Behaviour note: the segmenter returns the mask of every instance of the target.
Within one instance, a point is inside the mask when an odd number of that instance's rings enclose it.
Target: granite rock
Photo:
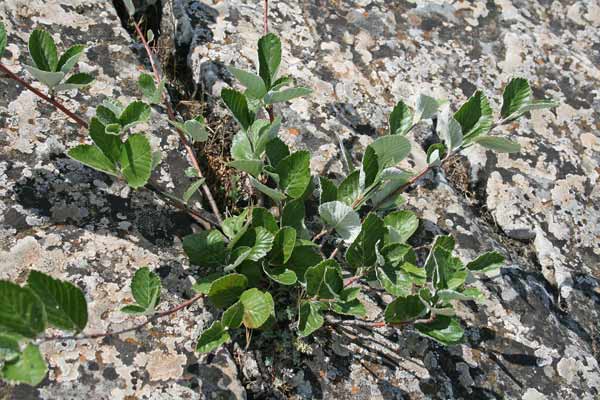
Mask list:
[[[283,139],[293,147],[311,149],[313,173],[336,177],[344,171],[338,148],[341,141],[356,162],[367,144],[385,131],[387,115],[398,99],[410,100],[420,92],[448,100],[455,108],[478,88],[484,88],[498,111],[502,87],[513,74],[529,78],[536,93],[560,100],[557,112],[539,111],[497,132],[521,143],[522,153],[497,155],[476,147],[467,152],[457,167],[428,174],[406,197],[407,207],[417,212],[423,221],[415,239],[423,243],[443,231],[456,236],[460,257],[466,260],[492,248],[506,255],[508,262],[499,274],[477,283],[489,299],[484,304],[463,306],[458,313],[468,326],[465,344],[443,348],[409,330],[344,328],[320,331],[314,342],[297,342],[284,334],[280,344],[267,335],[256,339],[256,351],[244,351],[237,345],[200,359],[193,351],[196,335],[213,321],[216,310],[203,302],[144,331],[105,340],[43,344],[50,374],[39,388],[0,386],[0,393],[10,398],[140,398],[159,399],[182,398],[250,398],[469,399],[593,399],[600,395],[600,371],[598,365],[598,305],[600,301],[600,114],[600,4],[595,0],[547,1],[494,0],[485,2],[401,0],[271,1],[270,30],[281,35],[284,51],[282,71],[315,91],[312,96],[275,109],[284,119]],[[192,220],[144,192],[133,193],[123,185],[66,158],[63,150],[88,139],[75,125],[11,81],[0,80],[0,278],[23,281],[31,268],[70,280],[83,288],[90,305],[90,332],[128,327],[136,322],[116,310],[131,297],[126,285],[136,269],[146,264],[159,272],[166,288],[163,307],[190,296],[194,273],[181,249],[181,237],[197,229]],[[0,4],[0,17],[10,33],[6,62],[13,71],[22,73],[28,32],[35,26],[48,27],[61,47],[80,42],[89,46],[80,68],[97,76],[91,89],[62,97],[71,108],[89,117],[102,99],[108,96],[128,100],[136,96],[134,81],[145,66],[110,1],[7,0]],[[211,112],[223,115],[216,98],[223,87],[237,85],[224,67],[251,68],[256,62],[256,42],[262,33],[262,2],[235,0],[171,0],[162,8],[161,43],[184,61],[193,94],[215,104]],[[185,190],[184,157],[176,137],[155,114],[151,123],[140,126],[167,160],[152,177],[157,183],[180,193]],[[418,170],[426,163],[421,144],[431,136],[426,124],[413,132],[413,152],[405,167]],[[375,311],[382,305],[378,294],[366,291],[365,299]],[[157,2],[135,2],[144,11]]]

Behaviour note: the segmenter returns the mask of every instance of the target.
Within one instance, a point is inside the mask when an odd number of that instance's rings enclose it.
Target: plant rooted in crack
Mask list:
[[[420,225],[415,213],[400,208],[403,203],[401,193],[433,169],[438,168],[465,149],[477,144],[498,152],[519,152],[519,144],[490,133],[494,127],[515,120],[532,109],[554,107],[554,101],[534,101],[528,81],[517,77],[509,82],[504,91],[500,119],[496,121],[486,95],[479,90],[454,113],[448,104],[425,95],[418,96],[413,108],[400,100],[390,115],[388,133],[368,144],[359,166],[349,165],[348,175],[337,181],[311,176],[309,151],[293,151],[277,136],[282,122],[272,106],[311,94],[308,88],[295,86],[291,76],[279,76],[282,48],[278,36],[267,32],[258,42],[258,66],[256,74],[230,66],[230,71],[245,88],[244,92],[224,88],[221,98],[241,127],[231,145],[231,166],[247,177],[254,189],[264,196],[261,206],[252,206],[235,216],[222,219],[214,202],[210,202],[213,213],[194,214],[209,228],[184,238],[183,247],[191,262],[204,271],[194,286],[197,295],[165,311],[159,311],[161,279],[146,267],[137,270],[130,285],[135,303],[122,306],[121,312],[147,317],[144,322],[124,330],[84,334],[88,318],[86,298],[80,288],[37,271],[31,271],[25,285],[0,280],[0,374],[4,380],[37,385],[45,376],[48,369],[38,346],[42,341],[92,339],[136,330],[187,307],[204,297],[222,311],[221,318],[199,335],[196,350],[206,354],[245,332],[288,326],[302,338],[313,334],[325,324],[353,324],[373,328],[411,325],[420,334],[447,346],[461,342],[464,326],[453,309],[456,301],[480,301],[484,294],[472,283],[478,275],[492,273],[501,266],[505,258],[494,250],[465,263],[454,254],[455,242],[451,236],[436,236],[422,266],[408,241]],[[157,191],[177,206],[185,208],[190,195],[202,187],[210,199],[210,190],[206,187],[190,143],[207,140],[208,134],[202,116],[184,122],[176,118],[144,35],[136,22],[136,30],[149,55],[154,75],[142,74],[138,82],[145,99],[123,104],[109,100],[96,107],[96,112],[89,124],[64,107],[55,97],[58,91],[77,89],[92,82],[76,73],[63,82],[84,49],[75,45],[59,58],[52,37],[40,29],[33,32],[28,46],[35,65],[27,70],[49,88],[49,95],[41,93],[0,63],[0,69],[72,118],[80,127],[87,129],[92,142],[69,149],[68,156],[94,169],[123,180],[134,189],[148,188],[150,175],[161,159],[144,134],[128,132],[136,124],[149,120],[153,105],[166,100],[168,119],[179,135],[197,178],[182,199]],[[415,173],[399,167],[412,151],[407,135],[418,123],[436,117],[439,142],[427,149],[427,167]],[[367,311],[362,302],[361,281],[380,287],[394,298],[387,306],[382,319],[364,320]],[[305,223],[311,201],[318,201],[319,228],[310,230]],[[47,336],[48,327],[74,333],[69,336]],[[6,46],[7,34],[0,24],[0,57]],[[279,303],[281,291],[286,292],[286,304]]]

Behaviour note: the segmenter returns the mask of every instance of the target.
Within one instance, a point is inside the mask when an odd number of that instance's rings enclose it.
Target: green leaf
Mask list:
[[[455,289],[461,286],[465,281],[468,275],[468,270],[464,268],[459,258],[452,256],[450,251],[440,246],[432,248],[434,267],[431,271],[431,277],[433,282],[433,286],[437,289]]]
[[[14,336],[9,334],[0,333],[0,361],[13,361],[20,356],[20,351],[19,340],[18,336]]]
[[[442,159],[446,153],[446,146],[441,143],[435,143],[430,146],[427,150],[427,162],[429,165],[438,166],[441,164]]]
[[[470,300],[478,301],[482,299],[483,295],[478,289],[474,288],[467,288],[462,291],[451,290],[447,289],[437,291],[436,294],[440,301],[445,302],[455,300],[459,300],[463,301]]]
[[[97,118],[93,117],[90,122],[89,127],[89,134],[95,144],[112,163],[114,165],[120,158],[122,143],[119,136],[111,133],[107,133],[105,125]]]
[[[416,254],[412,248],[412,247],[406,244],[396,243],[384,246],[381,250],[381,253],[385,260],[385,262],[395,267],[400,267],[403,263],[407,262],[413,264],[417,262],[416,258]]]
[[[237,272],[244,275],[248,280],[248,286],[252,287],[256,287],[260,283],[264,276],[263,271],[261,267],[261,263],[248,260],[244,260],[237,268]]]
[[[227,307],[236,302],[247,287],[247,279],[243,274],[233,273],[224,276],[214,281],[211,286],[208,295],[209,298],[216,307],[223,308]]]
[[[226,105],[240,125],[246,130],[251,126],[254,121],[255,115],[249,110],[246,98],[242,93],[232,89],[224,88],[221,92],[221,96]]]
[[[262,173],[264,164],[262,160],[256,160],[235,160],[228,163],[229,166],[234,168],[240,171],[246,172],[254,177],[258,177]]]
[[[255,288],[246,290],[241,296],[240,300],[244,308],[244,313],[243,322],[246,327],[250,329],[256,329],[263,325],[269,318],[274,311],[273,308],[272,298],[265,293]]]
[[[320,299],[331,299],[336,297],[343,289],[342,271],[339,265],[335,260],[329,259],[323,261],[316,265],[308,268],[305,273],[306,287],[307,296],[322,298]]]
[[[101,106],[106,108],[107,109],[116,116],[121,115],[124,109],[123,105],[117,100],[112,99],[108,98],[109,99],[105,99],[102,103]],[[115,121],[118,122],[118,119]]]
[[[255,239],[254,244],[249,255],[248,254],[248,259],[254,261],[258,261],[267,255],[271,249],[273,245],[274,239],[274,235],[266,229],[262,227],[257,227],[253,229]]]
[[[235,160],[251,160],[256,161],[258,157],[254,153],[253,148],[248,136],[245,131],[241,130],[235,134],[232,141],[231,150],[231,157]]]
[[[250,181],[252,186],[261,192],[265,194],[277,202],[284,200],[286,198],[285,194],[279,191],[280,190],[273,189],[263,184],[254,178],[250,176]]]
[[[273,33],[269,33],[259,39],[258,44],[259,72],[260,77],[262,78],[267,88],[271,88],[271,83],[275,80],[281,61],[281,43],[279,38]]]
[[[425,268],[415,266],[413,263],[406,261],[399,265],[403,272],[407,273],[410,278],[415,284],[420,286],[426,284],[426,280],[427,274]],[[413,261],[417,261],[414,258]],[[414,256],[414,251],[413,254]]]
[[[443,345],[451,345],[460,343],[464,332],[457,319],[445,316],[437,316],[433,322],[427,324],[419,323],[415,324],[415,329],[422,335],[430,338],[438,342]]]
[[[320,328],[321,328],[324,322],[324,319],[321,313],[319,304],[314,302],[306,301],[301,303],[300,307],[299,316],[299,323],[298,328],[299,332],[299,336],[304,337],[308,336]]]
[[[487,134],[491,130],[493,119],[492,111],[487,98],[483,92],[478,90],[468,99],[454,115],[454,119],[461,125],[464,141],[472,139],[478,136]]]
[[[152,75],[146,73],[142,73],[138,79],[138,85],[142,93],[143,97],[147,99],[149,103],[154,104],[160,104],[162,101],[162,94],[165,86],[164,81],[160,83],[158,87],[156,85],[154,79]]]
[[[201,294],[208,295],[213,282],[224,275],[220,273],[212,273],[206,276],[198,278],[195,284],[192,285],[192,289],[196,292]]]
[[[385,136],[377,139],[369,145],[375,152],[377,156],[378,166],[380,171],[387,167],[393,166],[395,165],[407,157],[411,149],[410,142],[404,137],[395,135],[393,136]]]
[[[119,123],[126,129],[127,129],[136,124],[141,123],[147,121],[150,117],[151,113],[151,109],[149,105],[141,101],[135,101],[128,104],[128,105],[119,116]]]
[[[105,126],[117,124],[120,129],[120,124],[117,115],[120,115],[121,111],[117,110],[118,114],[115,113],[112,109],[107,107],[103,105],[99,105],[96,109],[96,118]]]
[[[123,145],[121,149],[121,158],[120,156],[121,171],[129,186],[135,189],[142,187],[148,182],[151,174],[152,158],[153,158],[151,146],[145,136],[140,134],[129,135],[129,137]]]
[[[162,286],[161,281],[159,276],[153,272],[147,267],[143,267],[136,271],[132,280],[131,286],[132,294],[138,305],[145,307],[147,311],[151,311],[158,305],[160,298],[160,294]]]
[[[319,177],[320,181],[321,194],[320,197],[320,204],[322,204],[338,200],[337,187],[334,182],[327,178],[322,176]]]
[[[444,107],[443,111],[439,114],[436,128],[438,136],[443,140],[447,149],[451,151],[461,147],[463,140],[463,134],[461,125],[451,115],[449,107]]]
[[[266,94],[264,101],[265,101],[265,104],[272,104],[282,102],[286,102],[291,100],[295,98],[306,96],[312,93],[311,89],[304,87],[296,87],[277,91],[272,91]]]
[[[123,0],[123,4],[124,4],[128,14],[131,17],[133,17],[136,11],[136,8],[133,2],[133,0]]]
[[[30,66],[25,65],[24,68],[36,79],[48,87],[48,88],[53,89],[64,79],[65,74],[62,72],[54,72],[44,71],[40,69]]]
[[[304,193],[311,179],[310,172],[310,153],[307,151],[298,151],[286,157],[279,162],[276,168],[276,171],[280,179],[279,184],[280,188],[284,190],[286,194],[295,199],[301,197]]]
[[[263,127],[254,131],[254,129],[250,129],[250,132],[253,136],[254,150],[255,154],[261,158],[266,149],[268,144],[272,141],[278,137],[278,132],[280,128],[281,124],[281,117],[276,117],[272,123],[268,123]],[[256,121],[254,125],[252,126],[256,125]]]
[[[203,332],[200,336],[196,347],[196,351],[200,353],[208,353],[218,348],[225,343],[231,340],[230,335],[220,321],[215,321],[211,326]]]
[[[275,264],[280,265],[285,264],[290,258],[294,248],[296,241],[296,230],[291,227],[285,227],[280,229],[275,236],[273,247],[270,257],[270,261]]]
[[[38,346],[29,343],[19,358],[14,361],[5,363],[1,374],[3,379],[10,382],[14,382],[23,383],[35,386],[41,383],[47,373],[47,365],[40,352]]]
[[[267,267],[266,264],[263,268],[268,277],[274,281],[282,285],[294,285],[298,280],[297,276],[295,272],[285,267]]]
[[[65,74],[71,71],[74,67],[83,53],[85,49],[85,45],[75,45],[70,47],[67,51],[64,52],[58,61],[56,70],[59,70]]]
[[[404,243],[417,231],[419,224],[419,219],[412,211],[405,210],[389,213],[384,219],[384,223],[388,231],[385,238],[385,244],[398,243]]]
[[[521,109],[522,113],[528,112],[529,111],[541,109],[554,108],[560,105],[560,102],[552,99],[544,99],[540,100],[532,100],[525,104]]]
[[[432,118],[436,113],[438,109],[439,104],[437,100],[429,96],[422,94],[420,94],[417,99],[414,120],[416,122],[420,121],[420,120]]]
[[[376,247],[381,240],[382,242],[386,230],[384,226],[384,222],[374,213],[370,213],[363,222],[360,233],[349,247],[346,253],[346,259],[353,268],[366,267],[372,266],[376,261]]]
[[[284,76],[279,78],[274,82],[272,83],[271,90],[276,91],[286,86],[292,85],[294,82],[293,78],[289,76]]]
[[[30,54],[37,68],[42,71],[53,72],[57,71],[58,59],[57,51],[55,43],[51,35],[47,32],[41,29],[36,29],[30,34],[28,45]]]
[[[252,216],[251,227],[262,227],[266,229],[273,234],[276,234],[279,230],[277,222],[274,217],[269,210],[261,207],[256,207],[252,209]],[[277,242],[277,238],[275,241]]]
[[[132,304],[122,307],[120,311],[126,314],[135,315],[141,315],[145,314],[148,310],[144,307],[136,304]]]
[[[229,307],[223,314],[221,321],[223,327],[227,328],[231,328],[235,329],[240,327],[243,321],[244,313],[244,305],[239,301]]]
[[[502,153],[515,153],[520,151],[520,144],[516,142],[501,137],[491,136],[480,136],[476,138],[475,137],[474,142],[486,148]]]
[[[305,245],[297,244],[294,249],[290,258],[285,266],[295,272],[299,281],[305,282],[305,274],[309,267],[311,267],[322,261],[322,257],[317,252],[313,245]]]
[[[503,93],[503,102],[501,110],[501,117],[507,119],[516,117],[520,114],[522,114],[522,110],[525,105],[530,102],[533,95],[529,82],[523,78],[513,78],[506,86]]]
[[[4,23],[0,21],[0,58],[1,58],[6,48],[7,44],[7,36],[6,29]]]
[[[387,265],[383,267],[376,267],[375,274],[378,282],[388,293],[394,296],[407,296],[411,294],[413,286],[413,282],[409,275],[399,268]]]
[[[279,162],[290,154],[289,148],[280,138],[275,138],[266,144],[266,152],[269,162],[272,166],[276,168]]]
[[[118,176],[118,172],[114,163],[104,155],[101,149],[94,145],[78,145],[68,151],[67,155],[71,158],[87,166],[114,176]]]
[[[359,235],[361,228],[360,216],[349,206],[339,201],[335,201],[322,204],[319,207],[319,214],[324,222],[333,229],[348,243],[352,242]]]
[[[237,78],[243,86],[247,88],[246,94],[254,98],[258,99],[262,99],[265,95],[267,91],[265,84],[262,79],[258,76],[252,73],[241,70],[234,67],[228,67],[229,72]]]
[[[209,135],[204,123],[196,119],[186,121],[183,125],[184,132],[186,132],[194,142],[204,142],[207,140]]]
[[[363,157],[362,168],[365,176],[364,181],[364,186],[368,187],[376,182],[378,176],[384,169],[395,165],[404,159],[410,152],[411,147],[409,141],[404,137],[400,135],[395,135],[391,136],[385,136],[377,139],[368,146]]]
[[[189,258],[191,263],[203,267],[224,266],[227,253],[225,241],[223,236],[218,230],[213,230],[211,231],[204,231],[184,237],[183,242],[183,247],[185,252]]]
[[[80,332],[83,331],[87,323],[88,317],[87,303],[84,294],[79,288],[68,282],[58,280],[37,271],[31,271],[28,276],[27,285],[38,297],[44,304],[46,310],[48,322],[54,326],[63,330]]]
[[[183,198],[184,203],[188,203],[191,197],[197,192],[200,187],[204,184],[205,180],[204,178],[196,180],[192,183],[184,193],[183,196],[182,200]]]
[[[389,134],[392,135],[397,134],[404,135],[411,129],[413,121],[413,116],[412,111],[401,99],[396,105],[391,113],[389,117]]]
[[[300,237],[304,235],[306,231],[306,227],[304,222],[305,214],[305,207],[304,200],[301,198],[287,201],[283,209],[281,220],[281,226],[288,226],[294,228],[297,232],[297,237]]]
[[[385,310],[384,316],[386,323],[401,323],[415,320],[427,314],[429,309],[417,295],[410,295],[405,297],[399,297],[387,306]]]
[[[46,313],[44,305],[35,293],[30,288],[23,288],[11,282],[5,281],[0,281],[0,331],[8,333],[14,333],[30,338],[34,338],[45,330],[46,326]]]
[[[59,91],[77,89],[84,87],[90,84],[94,81],[94,77],[89,74],[85,73],[77,73],[68,78],[64,83],[56,86],[56,90]]]
[[[332,199],[341,201],[350,206],[352,206],[356,200],[360,197],[362,193],[360,181],[360,170],[356,170],[350,174],[342,181],[337,189],[337,199]]]
[[[330,310],[338,314],[354,316],[363,317],[365,316],[367,312],[365,307],[358,299],[354,299],[346,302],[336,302],[330,303]]]
[[[467,264],[466,268],[472,272],[485,273],[493,272],[499,269],[504,264],[505,258],[499,253],[495,251],[491,251],[483,254]]]

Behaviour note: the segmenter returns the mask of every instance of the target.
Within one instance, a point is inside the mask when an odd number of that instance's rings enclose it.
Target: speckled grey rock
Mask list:
[[[225,352],[198,360],[192,351],[196,335],[213,319],[213,310],[203,303],[146,331],[115,339],[43,345],[52,371],[39,389],[0,388],[14,398],[181,398],[244,397],[246,388],[255,398],[464,399],[595,399],[600,393],[600,375],[597,352],[600,293],[600,195],[598,183],[600,172],[600,47],[600,4],[596,1],[499,0],[483,2],[447,1],[319,0],[271,1],[271,30],[281,35],[284,47],[283,71],[315,91],[314,95],[275,110],[285,118],[284,140],[291,145],[312,150],[314,173],[341,174],[338,136],[356,160],[366,145],[385,130],[387,116],[396,101],[424,92],[457,105],[478,87],[485,88],[497,110],[502,86],[515,73],[531,80],[536,92],[562,101],[555,114],[542,110],[500,132],[521,143],[523,153],[499,156],[475,147],[464,158],[466,184],[461,184],[449,174],[431,173],[406,196],[408,205],[424,219],[416,239],[423,242],[442,231],[457,236],[460,256],[466,260],[483,250],[496,249],[507,256],[508,262],[499,275],[477,283],[490,299],[485,304],[465,306],[458,311],[468,326],[466,344],[444,349],[409,330],[380,329],[373,333],[357,328],[323,329],[313,343],[295,343],[293,353],[280,351],[295,339],[285,336],[280,344],[267,336],[254,340],[275,353],[244,352],[236,344],[231,355]],[[187,217],[172,210],[147,193],[131,193],[126,187],[65,158],[61,151],[80,142],[84,136],[69,121],[11,82],[1,79],[0,94],[0,277],[22,281],[32,267],[73,281],[85,289],[90,305],[90,332],[129,326],[135,322],[115,310],[131,297],[125,284],[138,266],[147,265],[157,269],[167,287],[165,304],[190,295],[189,266],[181,251],[180,238],[196,228]],[[7,0],[0,4],[0,16],[10,32],[9,59],[20,72],[28,30],[40,24],[62,34],[66,44],[82,42],[90,46],[82,66],[99,79],[91,89],[64,99],[75,109],[89,116],[103,96],[130,98],[140,65],[109,0],[92,5],[82,0]],[[164,10],[164,41],[183,53],[198,93],[216,97],[226,85],[235,85],[224,66],[249,67],[255,63],[256,43],[262,32],[262,2],[253,0],[172,0]],[[174,136],[158,119],[144,128],[168,160],[153,177],[161,185],[183,191],[183,159]],[[430,127],[422,126],[414,134],[413,155],[405,167],[420,170],[426,159],[420,143],[429,138]],[[367,291],[364,300],[375,315],[382,305],[379,294]]]

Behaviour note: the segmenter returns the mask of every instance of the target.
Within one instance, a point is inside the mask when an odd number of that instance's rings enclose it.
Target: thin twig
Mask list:
[[[146,321],[132,327],[114,331],[109,331],[101,333],[84,335],[60,336],[53,336],[42,338],[40,339],[40,343],[53,341],[76,340],[96,339],[106,337],[116,336],[121,334],[139,330],[152,322],[153,322],[164,317],[175,313],[195,303],[205,295],[199,294],[192,298],[166,311],[160,312],[148,317]]]
[[[51,98],[39,90],[35,88],[28,83],[24,80],[9,70],[4,64],[0,63],[0,70],[7,74],[9,78],[17,82],[24,87],[29,90],[42,99],[46,101],[51,104],[62,112],[69,117],[82,128],[88,129],[88,123],[69,110],[61,103],[54,98]]]
[[[143,188],[160,197],[174,207],[185,212],[202,225],[205,230],[210,230],[212,226],[219,227],[219,224],[213,214],[203,210],[197,210],[193,209],[175,197],[165,192],[155,185],[151,183],[149,183]]]
[[[268,22],[268,15],[269,5],[268,0],[264,0],[263,20],[264,28],[264,33],[265,35],[269,33]]]
[[[161,81],[161,77],[153,53],[142,32],[138,22],[134,22],[134,26],[139,38],[143,45],[149,59],[157,86]],[[203,177],[202,171],[195,155],[195,153],[186,136],[180,129],[176,128],[176,130],[183,145],[187,153],[190,162],[197,173],[199,178]],[[209,188],[205,183],[202,187],[204,193],[219,224],[222,224],[222,218],[219,209]],[[176,122],[176,116],[166,91],[163,94],[164,102],[166,107],[169,120]]]
[[[323,228],[318,234],[313,237],[312,241],[315,242],[322,238],[323,236],[327,235],[330,231],[330,229]]]
[[[373,205],[373,210],[377,210],[379,207],[390,199],[396,196],[401,193],[407,188],[414,184],[432,169],[435,165],[429,164],[423,170],[406,182],[386,196],[381,200],[377,203]],[[447,154],[445,158],[440,162],[439,166],[441,166],[447,162],[450,158],[456,154],[451,152]]]
[[[264,36],[265,34],[266,36],[269,32],[269,17],[268,19],[269,11],[269,4],[268,0],[264,0],[263,17]],[[275,118],[273,105],[271,104],[272,105],[267,105],[266,104],[265,109],[267,112],[270,122],[273,123]]]
[[[362,274],[360,275],[353,276],[347,279],[345,283],[344,281],[344,287],[348,287],[349,286],[355,282],[361,279],[362,278]]]

